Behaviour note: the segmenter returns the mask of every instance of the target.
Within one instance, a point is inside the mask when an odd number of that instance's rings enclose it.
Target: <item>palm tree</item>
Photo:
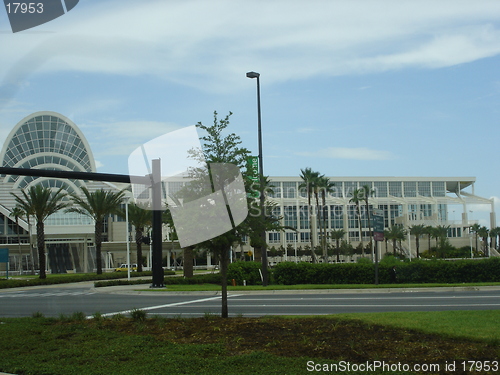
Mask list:
[[[476,251],[479,251],[478,244],[478,231],[479,231],[481,227],[477,222],[470,227],[470,232],[475,233],[475,239],[476,247]]]
[[[84,187],[81,188],[85,196],[85,199],[75,194],[70,195],[74,204],[78,206],[69,208],[66,212],[76,212],[87,216],[93,219],[95,223],[95,238],[96,252],[97,274],[102,274],[102,259],[101,250],[104,219],[111,214],[116,214],[121,215],[120,206],[124,198],[125,194],[123,190],[119,192],[106,191],[101,189],[94,192],[90,192]]]
[[[299,185],[299,190],[305,188],[307,192],[308,202],[308,210],[310,222],[311,248],[312,256],[314,264],[318,261],[315,253],[313,235],[313,225],[312,220],[313,220],[311,200],[313,195],[317,197],[317,191],[318,181],[321,176],[319,172],[311,171],[313,170],[308,167],[301,170],[301,174],[300,176],[303,181],[303,183]]]
[[[490,228],[489,236],[491,237],[492,241],[492,247],[496,250],[498,245],[497,238],[500,234],[500,227],[496,227],[491,229]]]
[[[405,240],[406,232],[406,230],[400,225],[393,225],[392,227],[385,232],[384,233],[387,239],[393,241],[393,246],[394,256],[396,253],[397,245],[397,241],[401,242],[401,241]]]
[[[438,242],[439,240],[447,237],[449,226],[445,226],[439,225],[437,227],[433,228],[433,236],[436,240],[436,247],[438,247]]]
[[[418,259],[420,256],[419,248],[420,246],[420,237],[426,233],[425,226],[426,225],[414,225],[409,228],[410,230],[410,234],[415,236],[416,250],[416,255]]]
[[[18,246],[20,259],[19,266],[19,270],[21,276],[22,274],[22,269],[23,271],[22,264],[22,257],[21,244],[20,237],[19,218],[20,218],[25,215],[24,214],[24,210],[19,206],[15,206],[11,211],[10,216],[14,218],[15,219],[17,236],[18,238]]]
[[[322,216],[321,220],[322,224],[322,241],[323,255],[325,262],[327,259],[327,220],[328,214],[327,216],[328,209],[325,215],[325,206],[327,209],[326,202],[326,194],[333,192],[333,187],[336,185],[328,179],[330,178],[321,175],[318,179],[318,189],[321,196],[322,204],[320,212]]]
[[[488,241],[489,230],[484,226],[483,226],[479,228],[476,233],[482,238],[483,242],[483,252],[485,256],[489,256]]]
[[[336,248],[337,262],[340,262],[340,239],[341,241],[344,237],[346,233],[344,229],[335,229],[330,232],[331,238],[336,240]]]
[[[129,223],[135,227],[135,238],[137,254],[137,271],[141,273],[143,269],[142,254],[143,234],[146,226],[150,226],[152,222],[152,211],[142,208],[135,204],[128,205],[128,215]]]
[[[46,279],[46,274],[45,269],[46,265],[45,258],[45,243],[44,222],[47,217],[64,208],[68,207],[69,203],[63,201],[67,194],[61,188],[55,192],[54,192],[49,188],[42,187],[41,185],[30,186],[29,190],[21,190],[22,198],[13,193],[11,193],[14,197],[19,207],[26,213],[29,213],[36,217],[38,259],[39,258],[40,279]]]
[[[363,191],[363,195],[362,199],[364,200],[365,204],[367,217],[368,221],[368,225],[370,241],[370,245],[374,244],[373,243],[373,239],[372,234],[370,217],[369,204],[369,198],[373,196],[375,192],[375,190],[370,188],[368,185],[364,185],[361,189]]]
[[[430,226],[426,226],[424,229],[424,235],[425,233],[428,237],[428,251],[432,250],[431,249],[431,239],[433,235],[434,231],[434,227]]]
[[[352,193],[352,197],[349,201],[350,203],[354,203],[356,206],[358,220],[359,230],[360,242],[362,248],[363,246],[362,229],[362,225],[360,207],[360,203],[364,200],[363,196],[364,192],[363,189],[355,189]]]

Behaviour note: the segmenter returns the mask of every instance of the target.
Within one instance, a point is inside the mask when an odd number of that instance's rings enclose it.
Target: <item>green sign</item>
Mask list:
[[[251,156],[247,158],[247,173],[248,177],[252,182],[251,191],[247,193],[247,196],[253,198],[258,198],[259,196],[259,191],[255,190],[257,189],[259,185],[259,168],[258,157],[256,156]]]
[[[259,181],[259,168],[258,157],[256,156],[251,156],[247,158],[247,172],[249,177],[252,181],[257,182]]]
[[[375,209],[372,215],[373,223],[374,239],[377,241],[384,241],[384,215],[383,210]]]
[[[7,248],[0,248],[0,263],[8,263],[9,261],[9,249]]]

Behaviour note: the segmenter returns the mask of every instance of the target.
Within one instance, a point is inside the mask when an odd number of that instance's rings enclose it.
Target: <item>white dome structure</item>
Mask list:
[[[20,121],[12,130],[8,136],[0,153],[0,166],[5,167],[35,169],[45,169],[87,172],[95,172],[96,168],[91,149],[85,137],[78,127],[70,120],[59,113],[47,111],[32,113]],[[84,183],[80,181],[63,181],[55,179],[37,177],[8,175],[0,179],[1,183],[13,183],[14,189],[23,189],[34,183],[39,183],[46,187],[52,187],[56,188],[63,187],[70,193],[77,192]]]

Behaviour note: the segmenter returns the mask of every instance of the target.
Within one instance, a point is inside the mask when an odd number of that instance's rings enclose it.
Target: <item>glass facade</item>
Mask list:
[[[295,228],[297,228],[297,207],[295,206],[285,206],[283,207],[284,211],[284,224],[285,226],[289,226]]]
[[[390,181],[389,184],[389,195],[396,197],[402,197],[402,182],[398,181]]]
[[[52,112],[38,112],[20,122],[14,129],[4,145],[1,155],[0,165],[7,167],[21,168],[26,169],[67,170],[85,172],[95,172],[95,165],[92,154],[84,137],[78,128],[73,123],[62,116]],[[81,186],[86,186],[87,182],[80,180],[70,180],[11,175],[3,182],[15,184],[13,192],[19,196],[21,189],[25,189],[34,184],[38,184],[46,188],[57,189],[61,188],[70,194],[79,194]],[[93,221],[86,216],[76,213],[68,213],[61,211],[44,220],[47,226],[71,226],[92,225]],[[9,236],[15,234],[15,225],[8,219],[5,225],[0,224],[1,234]]]
[[[9,167],[26,167],[30,168],[39,165],[48,165],[53,164],[62,165],[74,170],[92,171],[92,162],[83,141],[72,126],[57,116],[44,115],[30,118],[23,124],[18,129],[8,143],[2,166]],[[43,153],[47,155],[39,155]]]
[[[383,198],[388,196],[388,191],[387,182],[383,181],[375,181],[374,183],[375,197],[379,197]]]
[[[297,190],[296,185],[297,187],[297,183],[295,182],[283,182],[283,198],[296,198],[297,196],[296,192]]]

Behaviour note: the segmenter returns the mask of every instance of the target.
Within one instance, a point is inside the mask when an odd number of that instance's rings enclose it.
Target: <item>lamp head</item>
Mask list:
[[[247,72],[246,75],[248,78],[257,78],[261,75],[259,73],[255,72],[251,71],[253,72]]]

